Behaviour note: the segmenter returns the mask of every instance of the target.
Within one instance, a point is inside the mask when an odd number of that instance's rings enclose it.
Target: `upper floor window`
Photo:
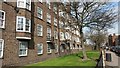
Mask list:
[[[49,44],[47,44],[47,53],[52,53],[51,45]]]
[[[57,20],[58,19],[54,18],[54,25],[57,26]]]
[[[3,39],[0,39],[0,58],[4,57],[3,56],[3,53],[4,41]]]
[[[55,3],[53,6],[53,10],[55,13],[56,15],[57,13],[57,5]]]
[[[47,28],[47,39],[51,39],[51,28]]]
[[[64,25],[63,21],[59,21],[59,28],[64,28]]]
[[[31,0],[17,0],[17,7],[21,8],[25,8],[29,10],[31,10]]]
[[[0,11],[0,28],[5,28],[5,12],[1,10]]]
[[[54,31],[54,39],[58,39],[58,33],[56,29]]]
[[[51,23],[51,16],[48,12],[47,14],[47,22],[50,23]]]
[[[42,3],[42,0],[38,0],[38,1]]]
[[[43,10],[39,7],[37,7],[37,17],[41,19],[42,19],[43,15]]]
[[[24,18],[26,17],[21,16],[17,16],[16,27],[16,31],[21,32],[31,32],[31,20],[29,19]]]
[[[43,26],[39,24],[37,24],[37,35],[39,36],[43,36]]]
[[[37,53],[39,54],[43,54],[43,44],[41,43],[39,44],[37,44],[37,49],[38,49]]]
[[[28,48],[28,42],[26,41],[19,41],[19,56],[27,56]]]
[[[46,4],[49,9],[51,9],[50,4],[50,0],[46,0]]]
[[[64,37],[64,33],[62,32],[60,32],[60,40],[64,40],[65,38]]]

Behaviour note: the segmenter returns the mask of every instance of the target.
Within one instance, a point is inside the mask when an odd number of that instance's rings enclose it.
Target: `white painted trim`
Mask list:
[[[15,37],[18,39],[26,39],[30,40],[32,38],[28,37]]]
[[[0,58],[3,58],[3,51],[4,45],[4,41],[5,40],[1,39],[0,40],[2,43],[2,50]]]
[[[5,13],[4,14],[4,18],[2,19],[3,21],[3,26],[0,27],[1,28],[5,28],[5,14],[6,16],[5,11],[1,10],[0,11],[1,12]]]

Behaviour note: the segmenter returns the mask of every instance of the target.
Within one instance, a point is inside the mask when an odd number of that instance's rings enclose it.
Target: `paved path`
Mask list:
[[[105,65],[108,66],[110,66],[105,68],[120,68],[120,62],[119,64],[120,60],[120,56],[119,58],[114,52],[109,51],[105,51],[105,53],[107,53],[111,54],[111,59],[112,61],[111,62],[107,61],[105,61]]]

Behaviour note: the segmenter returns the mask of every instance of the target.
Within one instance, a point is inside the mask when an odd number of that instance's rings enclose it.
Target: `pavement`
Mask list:
[[[115,54],[115,53],[108,50],[109,51],[105,51],[105,60],[104,60],[105,62],[105,68],[120,68],[120,62],[119,64],[120,60],[120,57]],[[111,60],[111,61],[106,60],[107,59],[109,59],[110,57],[106,57],[106,54],[110,54],[111,56]]]

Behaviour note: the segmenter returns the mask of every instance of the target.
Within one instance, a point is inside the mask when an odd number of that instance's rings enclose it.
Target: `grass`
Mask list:
[[[32,68],[37,68],[33,66],[92,66],[92,67],[96,66],[96,61],[95,60],[99,58],[99,52],[97,51],[89,51],[88,50],[87,55],[89,59],[90,60],[87,60],[83,61],[81,57],[82,57],[82,52],[81,52],[77,54],[73,54],[61,57],[50,59],[45,61],[32,64],[26,66],[25,68],[29,67]]]

